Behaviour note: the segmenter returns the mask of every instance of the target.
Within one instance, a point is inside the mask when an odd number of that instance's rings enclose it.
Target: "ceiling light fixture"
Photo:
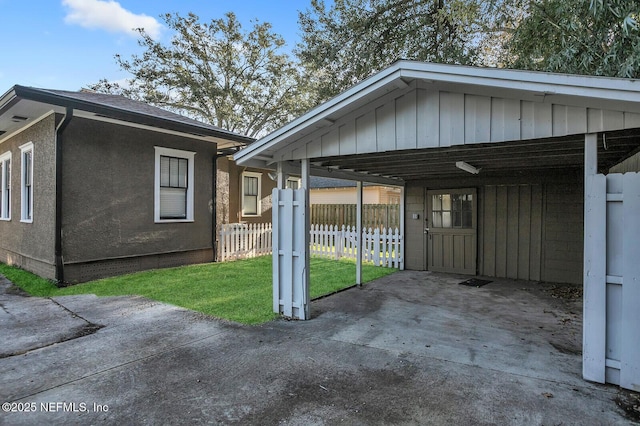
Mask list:
[[[457,168],[458,168],[472,174],[477,174],[479,173],[481,169],[473,166],[463,161],[457,161],[455,164]]]

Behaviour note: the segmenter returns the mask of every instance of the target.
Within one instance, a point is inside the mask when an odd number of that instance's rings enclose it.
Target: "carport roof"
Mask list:
[[[455,161],[466,161],[487,172],[508,172],[535,173],[541,170],[583,167],[584,133],[607,132],[599,148],[599,169],[605,170],[633,153],[640,145],[640,83],[635,80],[437,64],[412,61],[399,61],[235,154],[234,159],[240,164],[271,168],[279,161],[294,163],[301,158],[309,158],[314,166],[311,171],[326,176],[354,178],[369,181],[383,181],[401,183],[407,180],[433,177],[464,176],[465,172],[456,169]],[[517,123],[519,135],[494,138],[493,127],[490,136],[469,141],[463,130],[462,140],[452,140],[447,143],[421,144],[419,139],[416,146],[381,146],[378,135],[377,147],[367,150],[355,149],[345,153],[338,149],[324,150],[325,136],[350,120],[355,123],[350,126],[357,129],[356,120],[392,99],[397,99],[415,88],[433,92],[441,96],[453,93],[463,97],[459,117],[453,107],[448,114],[462,121],[445,123],[450,126],[464,126],[467,112],[467,99],[488,99],[486,106],[493,113],[495,99],[513,100],[535,112],[544,111],[548,116],[542,124],[549,128],[549,133],[520,130],[522,113],[518,111]],[[570,110],[564,118],[566,130],[557,131],[557,105]],[[369,124],[375,136],[380,127],[375,110]],[[575,110],[582,114],[581,123],[574,125],[571,121]],[[395,132],[400,124],[396,111]],[[533,124],[540,126],[540,118],[536,117]],[[603,122],[596,124],[595,116]],[[491,117],[490,126],[495,126]]]

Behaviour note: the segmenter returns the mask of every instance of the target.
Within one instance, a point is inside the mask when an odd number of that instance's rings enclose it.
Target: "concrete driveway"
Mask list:
[[[636,396],[612,387],[589,383],[581,380],[581,299],[575,290],[519,281],[497,280],[480,288],[457,285],[464,277],[441,274],[405,271],[312,303],[312,320],[305,322],[276,321],[254,328],[220,321],[183,309],[137,297],[98,298],[90,295],[42,299],[7,293],[9,283],[0,284],[0,402],[10,402],[2,407],[23,412],[0,412],[0,424],[364,424],[506,424],[539,425],[633,424],[622,408],[631,410]]]

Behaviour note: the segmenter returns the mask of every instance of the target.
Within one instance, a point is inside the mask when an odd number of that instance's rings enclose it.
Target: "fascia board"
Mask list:
[[[327,118],[336,112],[371,93],[388,85],[401,77],[399,67],[395,65],[378,74],[367,79],[332,99],[306,113],[262,139],[255,142],[235,155],[234,160],[239,164],[243,164],[243,159],[256,151],[261,152],[267,150],[301,129],[307,128]]]

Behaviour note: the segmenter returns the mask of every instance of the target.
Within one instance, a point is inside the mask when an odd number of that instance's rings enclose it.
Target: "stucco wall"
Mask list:
[[[426,189],[477,187],[478,198],[478,243],[477,268],[480,275],[551,282],[582,283],[583,219],[583,190],[581,174],[577,172],[563,174],[514,178],[504,177],[465,179],[449,182],[410,182],[406,189],[405,265],[407,269],[420,270],[427,269],[425,237],[423,233],[424,226]],[[413,219],[413,214],[418,214],[420,219]]]
[[[355,187],[347,187],[343,188],[319,188],[311,189],[310,194],[310,204],[356,204],[357,195]],[[363,204],[398,204],[400,197],[400,188],[396,188],[383,186],[365,186],[363,189]]]
[[[0,261],[16,265],[50,279],[55,278],[55,258],[54,253],[55,233],[55,117],[52,113],[20,133],[0,143],[0,155],[10,151],[12,155],[11,160],[11,221],[0,220]],[[21,152],[19,147],[29,142],[33,142],[33,223],[21,223]]]
[[[213,158],[216,152],[215,144],[144,130],[87,120],[75,117],[64,132],[63,185],[63,255],[65,264],[163,253],[207,250],[212,247],[212,178]],[[190,223],[154,223],[154,194],[155,146],[195,152],[194,199],[194,221]]]
[[[271,194],[276,185],[275,181],[271,180],[265,170],[238,166],[232,160],[224,159],[219,159],[219,168],[223,174],[222,179],[228,182],[228,205],[219,207],[227,223],[237,223],[241,222],[252,223],[271,223],[272,217],[272,211]],[[241,203],[242,175],[244,171],[257,173],[261,173],[261,191],[260,196],[261,205],[260,214],[257,216],[242,216],[241,211],[242,207]]]

